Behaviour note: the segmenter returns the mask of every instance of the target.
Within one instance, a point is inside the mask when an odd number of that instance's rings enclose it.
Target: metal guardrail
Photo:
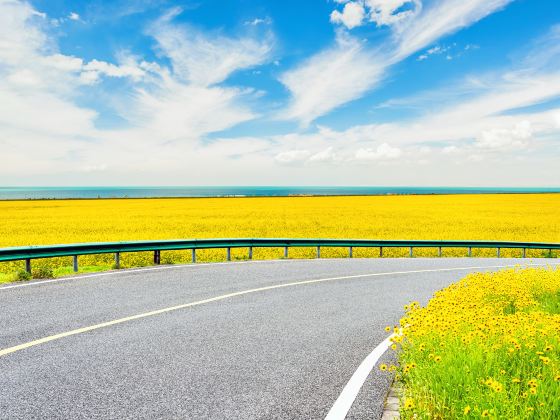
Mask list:
[[[187,240],[140,241],[126,242],[84,243],[61,245],[54,245],[19,247],[6,248],[0,249],[0,262],[22,260],[26,261],[26,271],[31,272],[31,259],[73,256],[74,271],[78,271],[78,255],[115,253],[115,266],[120,267],[120,254],[124,252],[135,252],[154,251],[154,264],[160,264],[161,251],[172,250],[192,250],[192,262],[196,263],[196,249],[215,249],[222,248],[226,249],[226,260],[231,261],[231,248],[248,248],[248,258],[252,259],[253,248],[284,248],[284,258],[288,258],[288,248],[293,247],[316,247],[318,259],[321,255],[321,247],[348,247],[348,257],[353,257],[353,248],[379,248],[379,256],[383,257],[383,248],[397,248],[404,247],[409,248],[409,256],[413,257],[413,248],[438,248],[438,254],[441,258],[443,248],[467,248],[469,257],[472,257],[472,248],[495,248],[499,258],[501,249],[523,249],[523,259],[528,249],[535,249],[548,250],[551,257],[553,250],[560,250],[560,243],[511,242],[505,241],[448,241],[426,240],[378,240],[348,239],[288,239],[266,238],[244,238],[240,239],[209,239]]]

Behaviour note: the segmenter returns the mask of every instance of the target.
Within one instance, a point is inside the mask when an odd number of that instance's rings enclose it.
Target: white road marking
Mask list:
[[[382,342],[366,357],[352,376],[328,413],[325,420],[342,420],[346,418],[346,416],[363,385],[375,365],[391,344],[390,337],[388,337]]]
[[[356,370],[327,414],[324,420],[344,420],[363,385],[379,359],[388,349],[391,344],[390,339],[394,334],[380,343],[363,361]],[[552,264],[524,264],[522,266],[547,266]],[[513,267],[510,265],[508,266],[488,266],[485,268],[498,268]],[[471,267],[474,269],[479,269],[484,267]],[[553,263],[552,265],[558,266],[559,263]],[[432,271],[443,271],[441,269]],[[457,270],[461,270],[459,267]]]
[[[174,306],[152,311],[126,317],[56,334],[4,349],[0,349],[0,357],[21,350],[41,344],[71,336],[131,321],[191,307],[244,295],[271,290],[289,287],[333,281],[392,275],[455,271],[479,269],[498,268],[512,267],[512,265],[497,265],[495,266],[463,267],[455,268],[428,269],[377,273],[373,273],[325,278],[299,281],[269,286],[235,292],[184,304]]]

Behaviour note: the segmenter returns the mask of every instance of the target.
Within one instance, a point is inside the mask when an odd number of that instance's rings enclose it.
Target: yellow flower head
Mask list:
[[[404,403],[404,408],[408,410],[414,408],[414,401],[412,399],[408,398],[407,398]]]

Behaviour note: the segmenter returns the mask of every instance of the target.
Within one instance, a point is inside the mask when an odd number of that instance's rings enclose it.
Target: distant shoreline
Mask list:
[[[560,194],[560,188],[536,190],[491,190],[485,191],[481,189],[459,189],[455,191],[451,188],[446,188],[445,191],[430,191],[420,192],[416,191],[400,192],[356,193],[355,194],[349,193],[306,193],[276,194],[245,194],[197,195],[171,196],[167,195],[155,196],[107,196],[65,197],[64,196],[58,197],[54,196],[48,197],[2,197],[2,190],[0,187],[0,202],[31,201],[71,201],[94,200],[159,200],[192,199],[229,198],[304,198],[351,197],[383,197],[406,196],[430,196],[473,195],[524,195],[547,194]]]

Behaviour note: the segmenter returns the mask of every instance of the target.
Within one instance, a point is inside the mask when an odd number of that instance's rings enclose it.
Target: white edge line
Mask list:
[[[325,418],[325,420],[343,420],[346,416],[368,376],[380,358],[389,347],[391,343],[390,339],[392,335],[378,345],[362,362],[352,376],[344,388]]]
[[[391,344],[391,338],[396,334],[392,334],[382,342],[364,359],[345,386],[325,418],[325,420],[344,420],[352,406],[356,398],[367,378],[380,358],[388,349]],[[498,268],[513,267],[510,265],[501,266],[469,267],[474,269],[487,268]],[[462,270],[468,268],[456,268],[454,269],[443,269],[423,270],[426,271],[441,271]],[[551,264],[526,264],[523,266],[545,266]],[[402,274],[402,272],[396,272],[395,274]],[[559,265],[560,263],[556,263],[552,265]]]

